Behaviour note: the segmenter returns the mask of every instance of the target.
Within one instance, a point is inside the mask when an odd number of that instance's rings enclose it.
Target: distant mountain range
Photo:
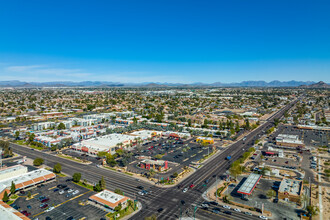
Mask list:
[[[87,81],[77,82],[67,81],[45,82],[24,82],[16,80],[10,81],[0,81],[0,87],[16,87],[25,88],[48,87],[98,87],[102,88],[111,87],[147,87],[151,88],[164,87],[290,87],[313,88],[329,88],[329,84],[327,84],[321,81],[317,83],[312,81],[277,81],[277,80],[269,82],[261,81],[243,81],[239,83],[223,83],[219,82],[209,83],[204,83],[198,82],[189,84],[179,83],[165,83],[155,82],[133,83],[107,82],[105,81]]]

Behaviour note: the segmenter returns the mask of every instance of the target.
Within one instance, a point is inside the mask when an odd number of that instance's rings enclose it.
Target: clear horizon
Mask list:
[[[218,82],[227,83],[249,81],[318,81],[330,82],[330,29],[328,28],[330,20],[330,1],[285,1],[267,2],[259,0],[250,1],[236,0],[228,2],[212,1],[195,2],[187,1],[168,1],[164,2],[146,1],[139,2],[131,1],[95,1],[91,2],[71,1],[58,1],[54,2],[14,0],[2,3],[0,10],[0,22],[3,32],[0,37],[0,81],[15,80],[31,82],[72,81],[76,82],[87,81],[108,81],[126,83],[159,82],[178,83],[193,83],[197,82],[208,83]]]

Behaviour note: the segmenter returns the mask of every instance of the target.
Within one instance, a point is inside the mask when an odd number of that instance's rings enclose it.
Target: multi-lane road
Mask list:
[[[273,120],[280,117],[298,101],[295,100],[277,112],[264,123],[247,135],[244,141],[240,140],[228,147],[220,154],[206,162],[203,166],[190,176],[182,181],[181,185],[187,187],[193,183],[196,186],[185,193],[176,187],[162,188],[143,181],[138,181],[134,178],[128,175],[110,170],[96,167],[95,164],[85,165],[44,152],[33,150],[16,144],[12,144],[13,151],[32,159],[39,157],[45,159],[45,164],[52,167],[57,163],[62,164],[62,171],[70,175],[76,172],[82,173],[82,179],[86,179],[89,183],[95,183],[99,181],[103,175],[106,182],[106,187],[111,190],[118,188],[122,190],[126,195],[132,198],[136,198],[138,190],[137,186],[143,185],[145,189],[149,189],[151,193],[147,195],[138,197],[143,206],[142,210],[131,218],[140,220],[157,213],[159,219],[177,219],[183,214],[188,213],[188,215],[192,215],[195,205],[203,202],[202,195],[215,181],[214,176],[223,175],[230,166],[230,162],[237,159],[253,144],[255,139],[269,129],[273,124]],[[198,218],[213,219],[220,217],[215,214],[201,211],[198,214]],[[233,213],[229,219],[246,219],[246,215],[242,213]],[[224,160],[229,155],[233,157],[230,161]],[[220,213],[224,219],[228,218],[228,215]],[[159,214],[158,210],[161,208],[163,209]],[[206,186],[205,180],[209,180]]]

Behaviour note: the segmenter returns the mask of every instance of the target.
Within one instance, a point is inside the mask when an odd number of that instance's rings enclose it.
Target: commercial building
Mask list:
[[[291,135],[283,134],[279,134],[276,138],[276,144],[280,146],[291,147],[303,147],[305,146],[303,142],[300,140],[298,135]]]
[[[131,135],[136,136],[142,139],[142,140],[146,140],[147,139],[152,138],[158,135],[161,135],[162,133],[158,131],[142,130],[138,131],[136,131],[131,133]]]
[[[241,196],[247,195],[251,195],[251,194],[255,188],[262,176],[259,174],[251,173],[240,187],[237,191],[239,193],[243,195]]]
[[[17,190],[19,190],[27,188],[32,187],[37,184],[53,180],[57,177],[56,176],[53,172],[43,169],[40,169],[29,172],[28,173],[26,167],[21,165],[17,165],[17,166],[6,168],[3,170],[1,170],[2,175],[4,175],[9,178],[1,179],[0,182],[0,198],[2,198],[5,191],[9,191],[11,185],[13,181]]]
[[[199,142],[203,144],[214,144],[214,139],[210,137],[198,137],[196,140],[196,142]]]
[[[99,152],[107,152],[113,154],[115,153],[115,150],[121,147],[124,147],[136,141],[136,137],[134,136],[114,133],[114,134],[107,135],[100,137],[94,138],[87,140],[82,141],[73,145],[72,144],[72,149],[90,154],[95,155]]]
[[[27,217],[18,211],[2,201],[0,201],[0,216],[1,220],[28,220],[31,219]]]
[[[2,180],[13,177],[14,176],[18,176],[27,173],[28,171],[27,167],[20,165],[16,165],[14,166],[3,168],[0,171],[0,180]]]
[[[168,161],[160,160],[153,160],[149,159],[145,159],[141,161],[140,160],[139,165],[140,167],[147,170],[153,169],[154,170],[163,171],[168,169]]]
[[[278,198],[281,199],[288,201],[297,202],[295,203],[300,203],[300,196],[302,192],[303,186],[302,181],[295,180],[291,179],[284,178],[281,182],[278,192]]]
[[[123,209],[124,208],[127,206],[127,202],[129,199],[130,198],[123,196],[106,189],[94,195],[89,197],[89,200],[92,204],[100,206],[107,209],[111,212],[112,211],[120,204],[121,204]]]

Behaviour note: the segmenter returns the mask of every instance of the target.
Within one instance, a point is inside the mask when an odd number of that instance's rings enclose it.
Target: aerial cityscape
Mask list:
[[[3,31],[0,38],[0,219],[7,220],[192,220],[240,220],[261,219],[284,220],[330,220],[330,61],[330,3],[325,1],[306,2],[266,1],[141,1],[24,1],[14,0],[1,3],[0,18]]]

